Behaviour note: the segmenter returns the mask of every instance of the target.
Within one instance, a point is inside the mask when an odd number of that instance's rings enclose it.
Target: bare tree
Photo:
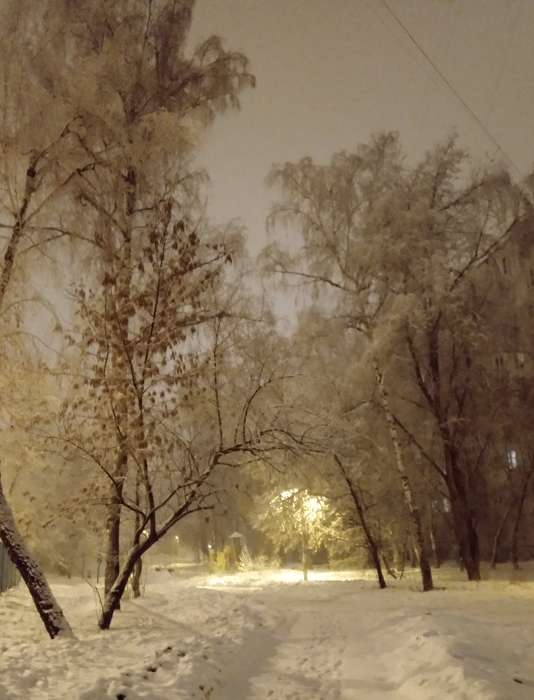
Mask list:
[[[90,7],[68,2],[63,3],[63,17],[69,29],[70,42],[84,59],[84,81],[81,87],[66,78],[60,83],[84,116],[75,133],[79,146],[95,164],[93,171],[80,173],[75,183],[77,200],[84,209],[84,234],[99,250],[100,264],[108,278],[114,278],[114,298],[126,303],[131,291],[134,250],[144,232],[144,219],[148,207],[158,208],[168,197],[164,187],[160,189],[161,201],[146,202],[163,172],[171,181],[176,175],[176,163],[186,161],[199,130],[211,122],[217,113],[227,108],[239,106],[238,95],[242,89],[254,83],[246,57],[239,53],[224,50],[220,38],[213,36],[204,41],[187,56],[185,48],[194,6],[193,0],[146,2],[139,0],[133,3],[94,2]],[[124,430],[116,433],[116,461],[113,470],[115,481],[111,488],[108,506],[105,587],[109,591],[119,571],[120,549],[121,489],[129,469]],[[128,316],[119,314],[121,336],[127,341],[130,330]],[[117,405],[117,420],[128,424],[128,406]],[[122,360],[117,356],[109,359],[117,367]]]
[[[504,245],[524,214],[524,198],[505,173],[492,171],[465,173],[466,155],[451,138],[434,148],[420,164],[410,169],[404,166],[396,137],[384,134],[352,153],[338,153],[327,166],[316,165],[310,159],[273,168],[272,178],[286,196],[274,209],[270,220],[297,223],[304,237],[303,253],[294,257],[272,246],[266,253],[270,270],[300,278],[304,283],[330,291],[324,303],[325,313],[335,316],[367,339],[368,356],[374,367],[378,397],[388,424],[407,507],[412,514],[417,548],[426,549],[422,523],[397,432],[400,428],[443,480],[450,500],[455,532],[469,579],[479,579],[479,549],[470,475],[476,473],[485,458],[489,436],[468,430],[472,386],[469,362],[481,330],[473,287],[478,269]],[[434,424],[441,455],[424,446],[423,437],[399,419],[399,400],[412,415],[415,406],[420,412],[417,422],[428,436],[428,419]],[[417,393],[396,391],[410,382]],[[427,555],[423,554],[423,576],[428,581]],[[386,369],[390,387],[384,385]],[[411,380],[404,369],[411,366]]]
[[[375,210],[402,172],[400,153],[397,139],[389,133],[375,138],[369,146],[361,146],[354,155],[343,152],[335,156],[327,167],[316,165],[308,157],[298,163],[275,166],[271,174],[271,181],[280,186],[286,198],[274,206],[269,222],[296,223],[300,228],[304,241],[303,254],[295,260],[275,247],[265,252],[270,271],[296,277],[311,285],[323,287],[333,293],[331,304],[337,316],[345,321],[346,327],[363,334],[372,347],[381,315],[392,290],[388,275],[377,266],[377,251],[373,228]],[[373,351],[372,360],[380,403],[384,411],[396,457],[395,462],[401,483],[405,501],[413,523],[424,591],[432,589],[432,579],[420,517],[391,414],[378,353]]]

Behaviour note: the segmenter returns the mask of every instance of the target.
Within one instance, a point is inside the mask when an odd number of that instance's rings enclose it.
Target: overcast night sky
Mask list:
[[[457,128],[464,145],[476,156],[495,153],[495,147],[411,43],[380,0],[198,0],[194,30],[194,39],[216,33],[225,38],[227,47],[247,53],[258,85],[243,97],[241,112],[219,118],[209,135],[200,159],[211,175],[210,211],[219,222],[240,216],[249,229],[249,248],[255,253],[265,242],[265,220],[271,196],[263,181],[273,162],[292,160],[308,155],[323,161],[338,149],[351,148],[377,130],[398,129],[409,157],[418,157],[433,143]],[[534,21],[534,1],[518,0],[389,0],[390,6],[524,174],[534,160],[533,147],[526,148],[534,119],[534,44],[531,31]]]

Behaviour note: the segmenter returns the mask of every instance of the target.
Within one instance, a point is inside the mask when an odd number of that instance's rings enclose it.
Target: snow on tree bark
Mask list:
[[[382,373],[377,358],[373,362],[377,386],[381,404],[383,408],[394,449],[396,467],[399,475],[405,500],[412,522],[422,580],[423,591],[428,591],[433,589],[432,573],[423,531],[421,516],[414,498],[409,478],[405,467],[400,445],[396,424],[391,411]]]
[[[105,598],[101,614],[98,623],[99,627],[104,630],[109,629],[115,612],[119,607],[123,595],[130,577],[134,571],[136,564],[140,559],[146,550],[150,548],[156,540],[150,538],[139,544],[135,545],[130,549],[115,581]]]
[[[30,554],[18,529],[10,506],[4,493],[0,476],[0,537],[11,559],[29,590],[37,610],[51,639],[61,634],[72,636],[72,632],[62,610],[55,599],[48,585],[45,575],[35,558]],[[26,214],[36,187],[35,183],[37,159],[33,156],[26,172],[24,195],[4,254],[2,271],[0,275],[0,309],[4,306],[5,299],[12,277],[17,251],[24,231]]]
[[[55,598],[48,584],[45,576],[40,566],[28,552],[16,525],[11,509],[6,499],[0,478],[0,537],[11,559],[17,568],[31,595],[37,610],[49,635],[53,639],[59,635],[66,636],[73,636],[71,628]]]

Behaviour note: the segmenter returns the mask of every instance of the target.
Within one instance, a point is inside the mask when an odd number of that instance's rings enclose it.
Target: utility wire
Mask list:
[[[412,33],[390,6],[386,0],[382,0],[382,3],[390,15],[408,37],[417,50],[424,58],[441,80],[446,87],[451,91],[464,108],[476,122],[488,138],[509,164],[522,179],[523,173],[489,130],[486,125],[466,101],[440,69],[435,62],[418,41]]]

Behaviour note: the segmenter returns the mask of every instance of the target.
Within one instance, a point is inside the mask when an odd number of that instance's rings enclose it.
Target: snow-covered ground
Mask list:
[[[67,613],[79,639],[48,641],[24,589],[12,591],[0,596],[0,700],[107,700],[172,699],[249,700],[361,700],[390,699],[521,700],[534,698],[534,590],[530,568],[508,581],[510,570],[500,570],[500,579],[474,584],[464,583],[458,570],[446,567],[436,574],[437,583],[445,588],[422,595],[413,574],[384,591],[379,591],[370,577],[357,572],[313,572],[309,584],[302,583],[297,572],[263,572],[224,577],[193,576],[185,579],[167,571],[150,572],[145,598],[126,601],[108,633],[96,630],[97,601],[91,586],[81,581],[52,581],[54,590]]]

